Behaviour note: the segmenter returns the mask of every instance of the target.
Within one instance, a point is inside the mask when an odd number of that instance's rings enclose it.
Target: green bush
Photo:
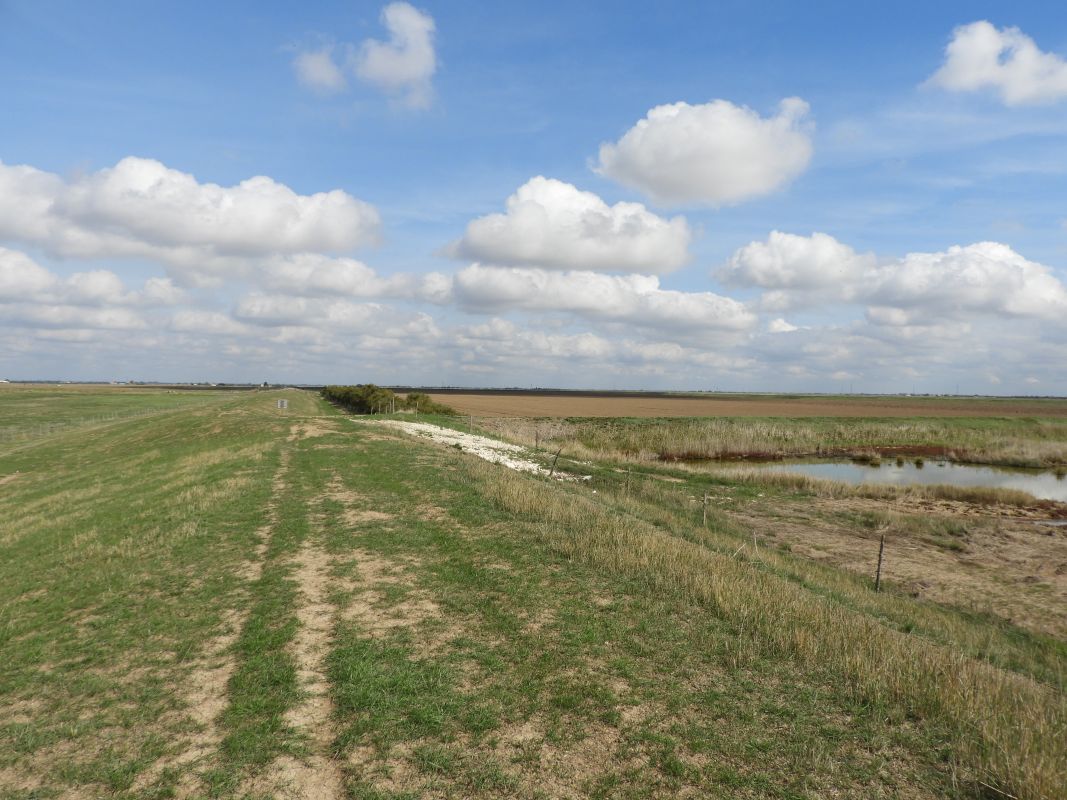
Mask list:
[[[397,395],[391,390],[371,384],[363,384],[351,386],[326,386],[321,393],[326,400],[351,412],[360,414],[387,413],[393,410],[414,410],[421,413],[434,414],[455,414],[454,410],[448,406],[434,401],[428,394],[421,392],[412,392],[402,397]]]

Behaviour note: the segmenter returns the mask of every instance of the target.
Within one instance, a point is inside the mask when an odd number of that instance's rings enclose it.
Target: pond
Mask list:
[[[927,461],[920,467],[911,460],[899,465],[894,461],[883,461],[881,465],[823,460],[808,462],[791,462],[761,465],[761,469],[772,471],[794,473],[853,484],[931,485],[938,484],[965,487],[986,487],[1021,490],[1041,499],[1067,502],[1067,477],[1048,471],[1016,469],[958,464],[950,462]]]

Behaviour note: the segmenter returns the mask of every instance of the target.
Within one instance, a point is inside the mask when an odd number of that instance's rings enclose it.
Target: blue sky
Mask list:
[[[943,391],[1067,394],[1059,351],[1066,340],[1067,213],[1067,18],[1048,3],[661,3],[652,8],[614,3],[414,4],[393,30],[376,3],[72,3],[0,1],[0,91],[6,100],[0,163],[54,176],[49,198],[66,217],[31,220],[33,190],[24,172],[0,184],[0,288],[0,375],[80,379],[251,380],[808,390]],[[185,243],[158,226],[138,227],[158,210],[159,194],[119,211],[88,187],[130,157],[160,164],[168,180],[228,188],[259,175],[303,198],[337,190],[378,214],[363,230],[344,214],[307,210],[322,229],[348,225],[337,237],[265,240],[252,230],[231,253],[234,227],[285,209],[247,194],[232,200],[250,209],[197,228]],[[663,170],[684,146],[669,129],[656,152],[621,142],[653,108],[686,102],[700,144],[687,198],[663,198]],[[641,203],[640,226],[685,218],[684,259],[667,267],[654,254],[668,239],[643,239],[654,255],[627,260],[641,243],[613,231],[591,234],[585,191],[611,207]],[[538,175],[556,182],[528,202],[553,205],[547,229],[512,225],[489,243],[467,225],[504,210],[507,199]],[[744,149],[749,128],[730,129],[733,108],[770,125],[787,97],[807,103],[788,136]],[[782,165],[763,188],[733,190],[722,168],[745,159]],[[339,83],[315,85],[296,66],[302,54],[324,53]],[[989,64],[975,66],[979,45],[956,32],[984,20],[988,27],[965,29],[1004,48]],[[315,280],[289,262],[306,254],[345,280]],[[369,39],[400,54],[375,66],[365,53]],[[603,144],[619,145],[619,163],[607,170],[599,153]],[[395,37],[417,29],[424,37],[413,51]],[[209,270],[198,267],[189,247],[218,260]],[[204,214],[194,189],[188,215]],[[840,247],[813,247],[816,232]],[[945,46],[959,42],[959,61],[950,61]],[[1031,45],[1038,60],[1011,59]]]

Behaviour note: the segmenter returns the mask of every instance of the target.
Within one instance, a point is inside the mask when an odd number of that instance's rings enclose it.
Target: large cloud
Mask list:
[[[648,328],[669,329],[685,333],[715,331],[744,331],[755,325],[756,317],[738,301],[708,292],[690,293],[661,289],[657,277],[640,275],[614,276],[590,272],[559,273],[536,269],[487,267],[475,264],[462,270],[455,276],[453,291],[456,302],[466,308],[486,312],[511,310],[567,312],[595,321],[616,322]]]
[[[817,232],[806,237],[773,230],[765,242],[755,241],[736,251],[720,274],[729,283],[775,289],[814,289],[852,284],[876,263],[872,254],[859,254],[829,235]]]
[[[390,39],[386,42],[372,39],[363,42],[355,59],[355,71],[359,78],[401,98],[402,102],[416,108],[428,106],[432,98],[431,79],[436,69],[436,55],[433,42],[435,23],[432,17],[405,2],[395,2],[383,7],[381,21],[388,31]]]
[[[1001,101],[1010,106],[1053,102],[1067,98],[1067,61],[1055,54],[1041,51],[1031,38],[1015,27],[998,29],[985,20],[957,27],[947,48],[945,62],[929,80],[928,84],[954,91],[974,91],[990,89],[998,93]]]
[[[616,143],[601,145],[597,172],[645,193],[660,203],[670,205],[699,204],[718,206],[734,204],[778,190],[807,169],[813,149],[805,121],[809,105],[798,97],[782,100],[777,116],[764,118],[751,109],[719,99],[699,106],[682,102],[654,107]]]
[[[141,290],[128,290],[118,275],[108,270],[94,270],[76,273],[64,278],[41,266],[23,253],[0,247],[0,302],[31,304],[95,306],[157,306],[174,305],[185,296],[169,279],[156,277],[148,279]]]
[[[933,321],[946,318],[965,318],[977,315],[1027,318],[1067,322],[1067,289],[1048,267],[1026,259],[1006,245],[994,242],[981,242],[963,247],[955,245],[942,253],[913,253],[878,270],[875,283],[865,295],[874,319],[891,324],[912,323],[918,320]]]
[[[434,272],[420,274],[402,273],[384,277],[362,262],[349,258],[339,258],[310,253],[305,253],[271,259],[265,262],[259,272],[258,279],[269,289],[294,295],[315,296],[339,295],[363,298],[390,298],[423,301],[439,304],[447,303],[451,297],[451,280],[448,276]]]
[[[463,351],[466,358],[476,357],[483,363],[491,364],[503,360],[558,359],[570,360],[607,359],[613,355],[615,348],[612,342],[599,335],[587,332],[576,334],[551,333],[518,325],[510,321],[497,318],[492,318],[483,323],[460,328],[454,332],[456,345]]]
[[[985,316],[1067,321],[1067,289],[1049,267],[1028,260],[1006,245],[994,242],[982,242],[931,253],[913,253],[879,264],[872,255],[861,255],[828,235],[816,233],[809,238],[774,231],[765,242],[754,242],[738,250],[719,274],[734,284],[760,287],[766,290],[759,305],[767,311],[793,307],[824,307],[838,302],[867,304],[869,320],[878,324],[901,326]]]
[[[561,181],[538,176],[527,182],[508,198],[504,214],[493,214],[474,220],[468,225],[463,238],[451,247],[452,254],[473,260],[502,265],[565,269],[660,273],[676,270],[687,261],[691,233],[684,218],[665,219],[650,212],[641,204],[620,202],[610,207],[598,196]]]
[[[265,176],[256,176],[231,187],[199,182],[191,175],[169,168],[155,160],[127,157],[113,167],[66,180],[57,175],[25,166],[0,165],[0,241],[29,243],[66,258],[134,257],[155,259],[189,273],[221,273],[253,257],[306,251],[341,252],[376,242],[381,222],[374,207],[339,190],[303,196]]]
[[[167,279],[151,278],[141,290],[129,290],[117,275],[107,270],[93,270],[62,277],[41,266],[23,253],[0,247],[0,327],[23,327],[33,329],[80,331],[85,339],[85,332],[95,330],[144,330],[151,326],[139,309],[172,304],[182,298],[181,294]]]

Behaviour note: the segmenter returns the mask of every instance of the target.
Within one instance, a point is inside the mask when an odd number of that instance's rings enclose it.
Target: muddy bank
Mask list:
[[[724,451],[714,454],[698,451],[663,451],[657,454],[658,461],[667,462],[773,462],[798,459],[844,459],[866,463],[871,461],[892,459],[944,461],[964,465],[1012,467],[1026,469],[1040,469],[1052,471],[1067,470],[1067,465],[1038,465],[1006,459],[995,459],[962,449],[938,445],[891,445],[836,448],[822,448],[786,451]]]

